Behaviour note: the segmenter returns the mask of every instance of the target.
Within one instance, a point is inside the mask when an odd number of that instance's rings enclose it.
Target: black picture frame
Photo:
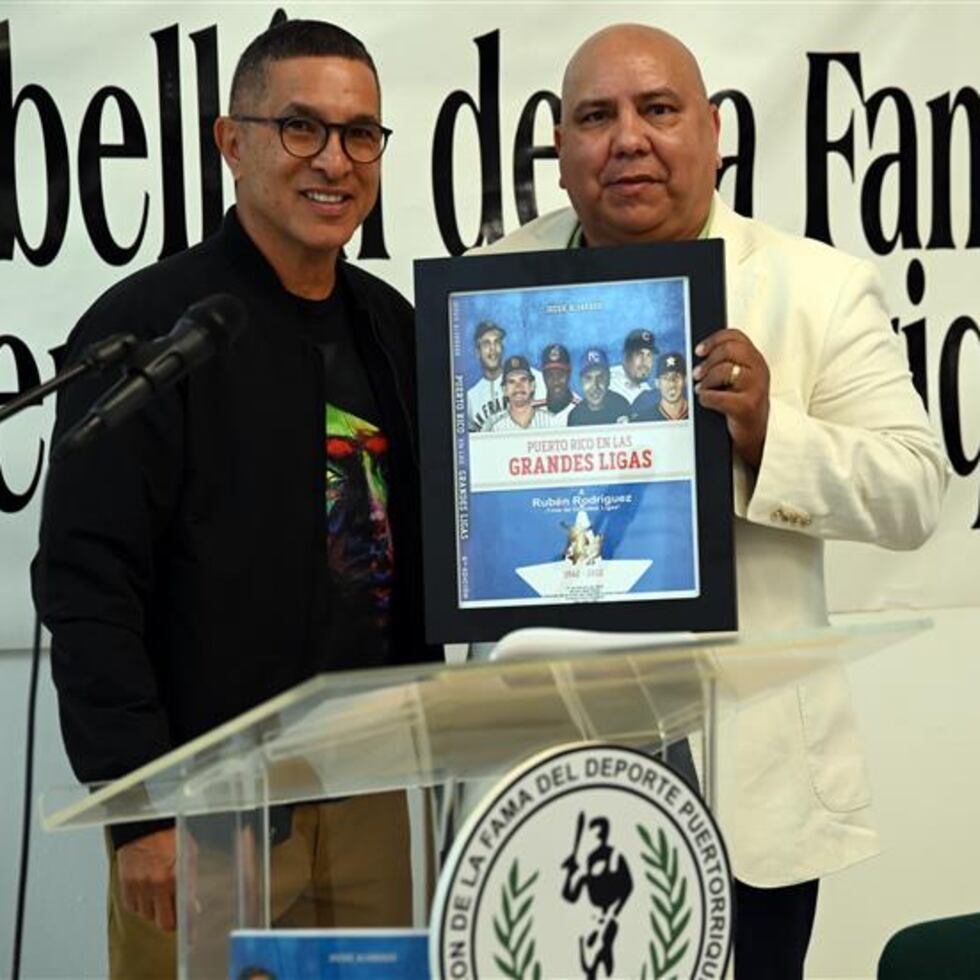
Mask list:
[[[415,263],[425,614],[427,639],[432,643],[494,641],[516,628],[538,626],[620,631],[722,631],[737,629],[733,539],[731,446],[723,416],[699,406],[690,376],[696,343],[726,325],[723,244],[717,240],[424,259]],[[658,325],[630,320],[623,310],[655,311],[674,333],[682,322],[687,391],[689,448],[684,448],[677,422],[587,427],[605,445],[650,441],[652,450],[623,449],[607,456],[589,443],[584,426],[519,430],[512,420],[526,402],[527,376],[540,403],[541,364],[547,355],[570,364],[572,380],[588,381],[595,399],[604,374],[590,369],[606,350],[608,388],[615,356],[625,360],[627,337],[649,327],[657,339]],[[577,565],[584,535],[604,549],[612,534],[593,533],[594,523],[605,518],[616,522],[620,550],[635,542],[630,527],[650,527],[639,542],[662,543],[664,554],[652,554],[639,581],[660,577],[671,584],[623,592],[606,585],[578,588],[576,575],[599,576],[600,583],[622,572],[627,580],[639,563],[605,557],[589,567]],[[678,480],[624,474],[622,483],[596,482],[595,472],[551,475],[569,495],[529,496],[547,490],[517,485],[528,468],[624,465],[668,458],[670,446],[679,446],[680,472],[693,461],[691,476]],[[466,396],[483,397],[494,384],[473,373],[483,365],[474,339],[468,352],[463,338],[473,338],[481,324],[491,321],[529,348],[526,352],[499,336],[514,402],[487,401],[494,411],[470,411]],[[559,540],[542,563],[515,567],[512,586],[507,555],[534,546],[559,523],[569,539],[562,553]],[[670,507],[679,509],[681,532],[668,523],[658,501],[669,492]],[[563,352],[537,348],[530,338],[565,340]],[[487,310],[522,319],[518,326],[485,316]],[[596,501],[597,514],[577,515],[582,501]],[[509,487],[500,467],[504,458],[517,483]],[[586,488],[635,487],[619,495]],[[530,447],[562,447],[564,451],[533,453]],[[685,556],[674,567],[669,564],[670,549]],[[511,446],[527,447],[527,453],[507,456]],[[549,517],[541,523],[538,502]],[[683,503],[685,484],[692,504]],[[589,349],[575,349],[578,337]]]

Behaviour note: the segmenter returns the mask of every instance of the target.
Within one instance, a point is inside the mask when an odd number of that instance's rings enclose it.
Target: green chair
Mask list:
[[[925,922],[906,927],[891,937],[878,961],[877,980],[978,980],[980,976],[980,913]]]

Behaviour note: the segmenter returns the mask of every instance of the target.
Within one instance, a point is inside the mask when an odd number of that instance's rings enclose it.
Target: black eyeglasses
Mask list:
[[[346,123],[328,123],[313,117],[299,115],[280,117],[264,117],[244,115],[232,115],[232,119],[238,122],[273,124],[278,126],[282,146],[290,154],[298,158],[307,159],[317,156],[326,146],[332,129],[339,132],[343,151],[351,161],[365,164],[374,162],[380,158],[393,131],[372,121],[361,121]]]

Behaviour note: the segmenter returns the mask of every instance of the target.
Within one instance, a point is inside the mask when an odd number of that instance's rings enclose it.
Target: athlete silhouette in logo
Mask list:
[[[595,846],[585,855],[583,867],[579,859],[585,825],[585,813],[580,811],[577,820],[573,850],[561,865],[566,875],[561,896],[570,903],[576,903],[584,888],[594,909],[593,918],[595,924],[579,937],[580,963],[586,980],[598,980],[600,967],[604,969],[606,978],[612,976],[614,968],[613,946],[618,930],[618,917],[633,889],[633,880],[625,857],[609,844],[609,820],[601,816],[589,820],[588,827],[596,839]]]

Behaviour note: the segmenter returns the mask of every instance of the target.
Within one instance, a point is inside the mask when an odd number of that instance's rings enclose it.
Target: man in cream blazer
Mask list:
[[[911,382],[900,343],[890,326],[878,280],[871,264],[734,214],[713,191],[718,159],[719,114],[707,99],[697,62],[681,42],[659,30],[620,24],[588,39],[570,60],[563,82],[561,124],[556,130],[561,180],[574,206],[539,218],[483,251],[522,251],[710,237],[724,240],[729,329],[718,331],[694,351],[701,360],[692,374],[701,406],[725,413],[734,451],[734,504],[739,626],[745,632],[769,632],[823,626],[827,621],[823,576],[824,539],[862,540],[895,549],[914,549],[929,536],[937,520],[948,473],[946,461]],[[844,677],[828,672],[743,711],[737,719],[733,815],[724,827],[736,875],[735,972],[739,978],[800,978],[815,911],[818,878],[877,852],[869,791]]]

